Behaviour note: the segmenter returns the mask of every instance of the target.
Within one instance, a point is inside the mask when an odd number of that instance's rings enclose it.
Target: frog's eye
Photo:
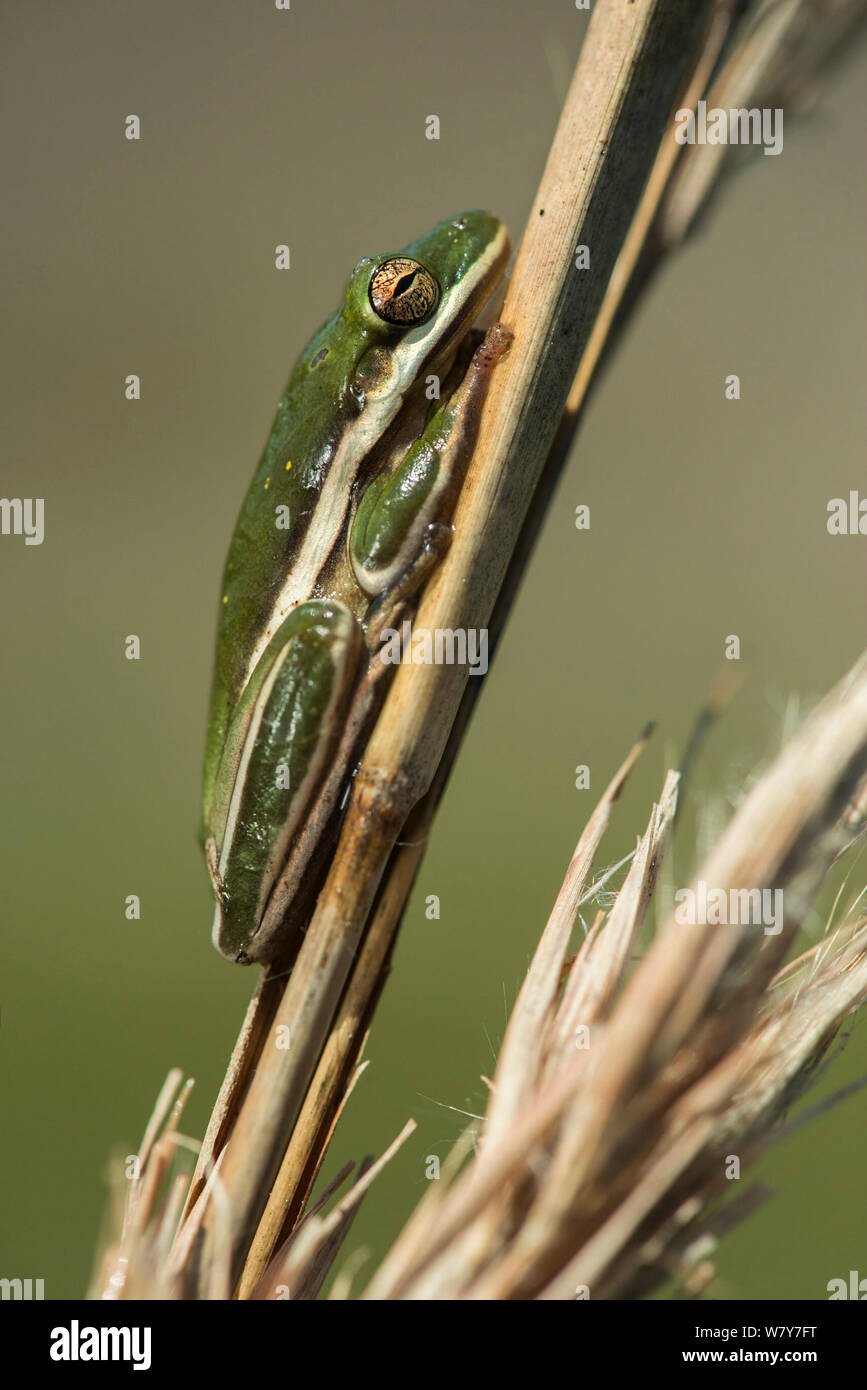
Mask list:
[[[417,325],[430,317],[437,305],[440,294],[439,284],[427,269],[416,261],[405,257],[392,257],[380,265],[371,277],[369,288],[369,299],[375,314],[387,322],[400,325]]]

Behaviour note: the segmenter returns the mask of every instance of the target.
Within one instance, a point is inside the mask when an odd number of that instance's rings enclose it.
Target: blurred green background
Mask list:
[[[209,943],[210,891],[195,839],[201,758],[220,571],[236,514],[295,355],[336,304],[348,271],[361,255],[388,251],[462,208],[489,207],[520,237],[586,22],[570,3],[395,2],[292,4],[94,2],[3,7],[2,38],[4,495],[46,498],[46,540],[40,548],[0,538],[4,627],[3,732],[3,1200],[0,1275],[43,1278],[49,1298],[84,1292],[103,1211],[108,1154],[134,1151],[167,1068],[179,1064],[198,1081],[183,1129],[201,1135],[255,977],[220,960]],[[704,753],[674,865],[683,882],[702,805],[722,814],[749,769],[776,749],[790,693],[811,701],[846,669],[865,642],[864,538],[827,536],[826,502],[863,485],[863,178],[863,52],[838,70],[809,119],[787,123],[782,156],[756,159],[728,187],[705,229],[659,278],[593,400],[441,809],[367,1051],[371,1062],[334,1140],[327,1170],[385,1147],[410,1114],[420,1128],[365,1203],[346,1249],[368,1249],[367,1273],[424,1191],[424,1155],[445,1153],[469,1112],[480,1111],[505,1018],[585,817],[646,719],[660,724],[603,849],[609,863],[629,850],[722,662],[725,635],[741,635],[743,686]],[[758,1173],[778,1195],[722,1248],[716,1297],[824,1297],[827,1280],[867,1266],[864,1102],[858,1095],[767,1156]],[[867,1030],[863,1022],[817,1095],[865,1073]],[[292,271],[274,270],[274,245],[291,245]],[[142,401],[124,401],[126,374],[141,374]],[[741,402],[724,400],[724,375],[741,375]],[[591,791],[575,791],[573,768],[590,763]],[[124,897],[141,895],[142,921],[125,920]],[[591,505],[591,531],[574,530],[577,503]],[[141,636],[142,660],[124,660],[126,634]],[[423,898],[439,894],[442,920],[425,920]],[[128,113],[143,122],[138,144],[122,135]],[[440,142],[423,138],[430,112],[443,122]]]

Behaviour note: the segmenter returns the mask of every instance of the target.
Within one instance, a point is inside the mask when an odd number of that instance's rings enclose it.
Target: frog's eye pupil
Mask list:
[[[406,326],[421,324],[434,312],[440,297],[440,287],[433,275],[420,263],[405,257],[390,257],[374,271],[369,284],[369,300],[376,315],[389,323]]]
[[[395,298],[405,295],[416,280],[417,273],[413,272],[412,274],[402,277],[397,283],[395,290]]]

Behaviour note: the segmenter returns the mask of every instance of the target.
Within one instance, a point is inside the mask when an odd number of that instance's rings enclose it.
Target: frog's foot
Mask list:
[[[381,634],[385,628],[396,628],[409,615],[411,607],[410,600],[417,594],[432,571],[441,562],[451,543],[452,529],[449,525],[432,521],[425,529],[421,548],[412,562],[395,583],[378,595],[370,604],[364,617],[364,629],[369,649],[373,650],[379,645]]]

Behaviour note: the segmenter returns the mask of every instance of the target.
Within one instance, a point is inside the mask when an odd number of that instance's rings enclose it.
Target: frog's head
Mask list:
[[[341,317],[356,342],[377,350],[375,357],[388,356],[389,389],[405,390],[434,361],[446,360],[498,284],[511,252],[507,231],[500,221],[484,211],[470,211],[441,223],[425,235],[397,252],[360,261],[352,272]]]

